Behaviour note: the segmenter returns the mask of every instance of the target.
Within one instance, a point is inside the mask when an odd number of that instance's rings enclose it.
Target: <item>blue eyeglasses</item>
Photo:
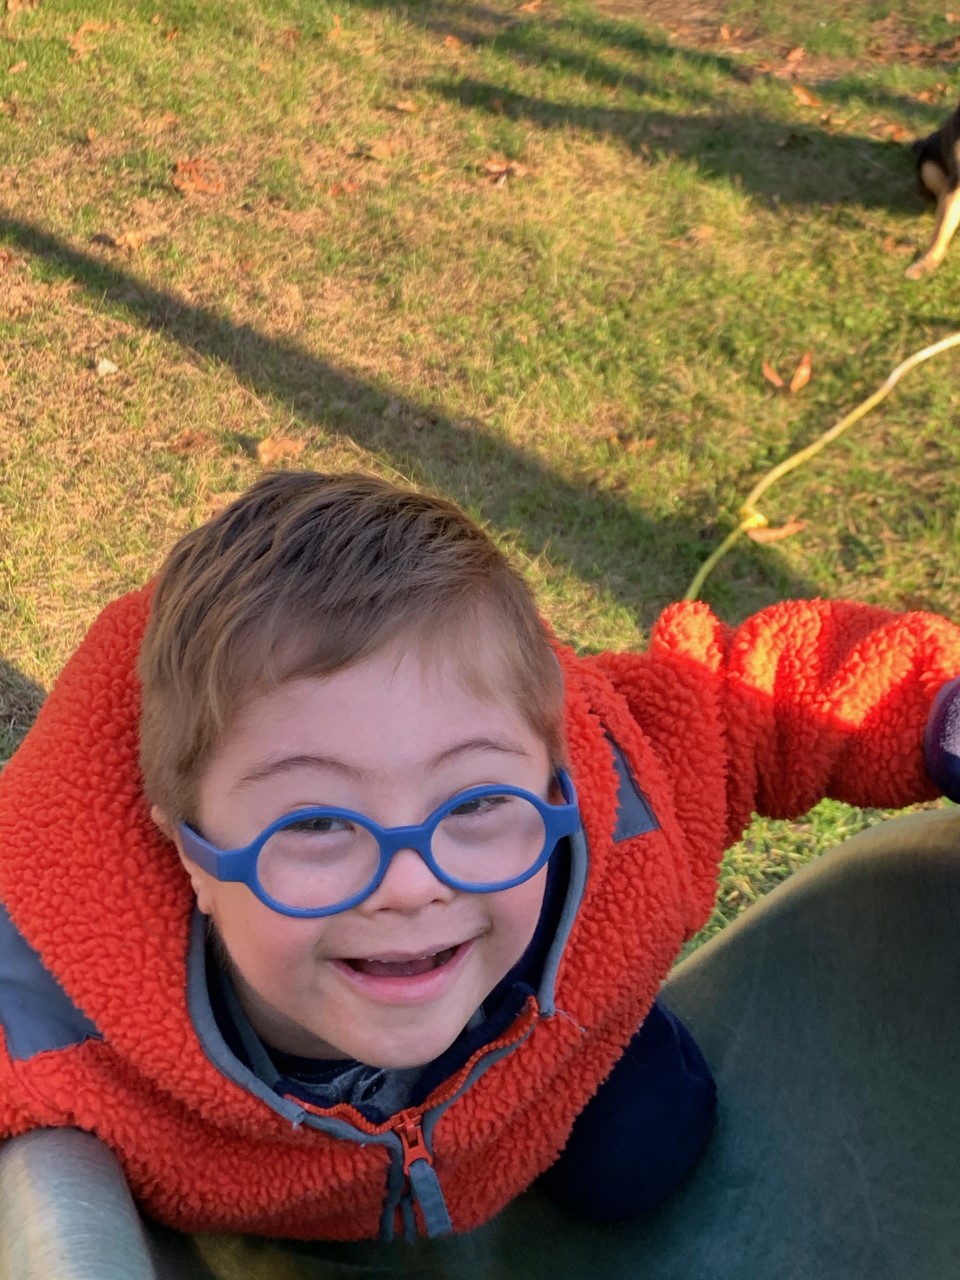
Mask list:
[[[265,905],[288,917],[319,918],[349,910],[371,895],[381,883],[394,856],[402,849],[415,849],[437,879],[452,889],[473,893],[497,892],[520,885],[541,870],[561,840],[579,831],[581,822],[575,789],[567,772],[559,770],[556,777],[563,803],[550,803],[527,791],[511,786],[480,785],[460,792],[438,807],[422,824],[387,828],[352,810],[327,807],[307,807],[278,818],[247,846],[230,850],[218,849],[185,823],[178,827],[184,853],[218,881],[244,883]]]

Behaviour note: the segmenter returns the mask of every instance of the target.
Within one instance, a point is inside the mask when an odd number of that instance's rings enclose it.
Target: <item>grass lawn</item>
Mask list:
[[[767,0],[509,0],[408,2],[293,0],[7,0],[0,39],[0,756],[8,756],[61,665],[103,603],[151,574],[171,542],[276,462],[398,475],[447,492],[483,520],[524,562],[554,627],[584,649],[639,646],[660,608],[683,593],[757,478],[870,393],[904,356],[958,328],[954,298],[960,251],[930,280],[909,284],[902,273],[931,228],[904,143],[936,126],[951,105],[960,31],[938,4],[814,0],[794,10]],[[708,580],[704,596],[730,622],[785,595],[841,594],[896,607],[932,607],[960,617],[958,363],[953,351],[913,373],[878,411],[766,497],[771,522],[805,521],[799,534],[770,546],[741,542]],[[827,802],[800,824],[759,822],[729,856],[713,930],[801,862],[878,816]],[[765,360],[787,378],[807,350],[814,376],[796,395],[775,391],[761,371]]]

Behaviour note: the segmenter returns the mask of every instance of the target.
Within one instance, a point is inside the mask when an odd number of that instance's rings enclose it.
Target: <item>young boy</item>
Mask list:
[[[171,1226],[320,1240],[427,1234],[476,1228],[534,1181],[573,1211],[602,1221],[636,1213],[666,1195],[692,1166],[708,1138],[715,1108],[711,1074],[687,1031],[655,999],[679,947],[710,915],[720,856],[755,812],[798,816],[826,793],[857,804],[899,805],[933,795],[921,744],[932,698],[960,669],[960,629],[934,616],[811,601],[776,605],[731,631],[700,604],[672,607],[656,625],[646,652],[579,658],[549,636],[523,583],[488,537],[450,503],[363,476],[269,473],[215,519],[182,538],[151,585],[108,606],[64,671],[31,732],[0,780],[0,1025],[0,1133],[69,1125],[94,1132],[116,1152],[142,1208]]]

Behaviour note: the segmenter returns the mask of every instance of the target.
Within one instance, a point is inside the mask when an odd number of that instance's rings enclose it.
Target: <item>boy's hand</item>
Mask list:
[[[924,744],[926,764],[931,779],[949,799],[960,803],[960,676],[945,684],[937,694],[928,717]]]

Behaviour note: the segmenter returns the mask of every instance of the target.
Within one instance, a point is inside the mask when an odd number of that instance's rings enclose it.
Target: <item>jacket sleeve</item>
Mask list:
[[[726,844],[736,841],[753,813],[775,817],[798,817],[826,796],[863,806],[898,807],[939,794],[925,767],[923,744],[927,718],[937,691],[960,671],[960,627],[931,613],[896,613],[854,602],[786,601],[758,613],[734,629],[722,624],[702,602],[670,606],[655,625],[647,652],[633,657],[631,672],[623,668],[624,655],[600,658],[616,682],[627,676],[626,694],[633,714],[667,765],[681,812],[702,806],[722,773]]]

